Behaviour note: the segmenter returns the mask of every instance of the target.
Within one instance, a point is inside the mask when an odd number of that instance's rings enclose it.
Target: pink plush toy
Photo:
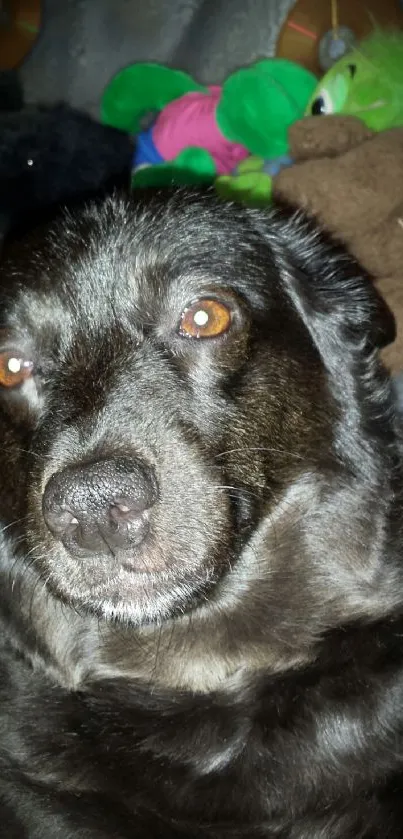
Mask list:
[[[151,130],[154,145],[162,160],[169,161],[175,159],[180,152],[186,147],[200,146],[210,154],[214,161],[218,175],[233,171],[238,164],[249,155],[248,150],[241,144],[227,139],[219,129],[216,118],[216,110],[221,97],[222,87],[213,85],[208,87],[208,93],[200,92],[191,92],[170,103],[159,113]]]

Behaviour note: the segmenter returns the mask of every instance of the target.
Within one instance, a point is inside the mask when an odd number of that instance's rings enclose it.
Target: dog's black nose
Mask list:
[[[112,459],[98,461],[64,469],[51,477],[46,486],[42,501],[43,515],[48,528],[55,537],[61,540],[70,553],[81,556],[92,553],[113,554],[117,551],[129,549],[141,543],[147,534],[149,525],[149,511],[157,499],[158,488],[154,473],[138,459],[118,457]]]

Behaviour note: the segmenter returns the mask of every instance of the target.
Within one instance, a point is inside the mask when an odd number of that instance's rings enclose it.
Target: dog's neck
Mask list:
[[[48,673],[51,679],[69,689],[78,689],[94,679],[123,677],[170,689],[189,690],[193,692],[206,692],[235,685],[252,671],[263,669],[275,673],[309,660],[312,651],[306,645],[303,656],[300,647],[295,655],[268,641],[264,620],[259,631],[248,632],[247,606],[225,613],[218,603],[206,608],[202,607],[165,623],[139,627],[110,624],[92,615],[81,614],[55,597],[33,569],[20,571],[14,557],[7,553],[2,557],[0,608],[3,639],[28,658],[32,666]],[[246,634],[239,626],[241,616]]]

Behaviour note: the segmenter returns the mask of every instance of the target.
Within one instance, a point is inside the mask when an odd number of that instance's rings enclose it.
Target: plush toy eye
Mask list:
[[[20,386],[32,375],[34,366],[32,361],[24,357],[18,352],[10,350],[0,352],[0,386],[8,388],[12,388]]]
[[[330,114],[334,112],[334,105],[332,99],[327,90],[322,89],[311,105],[311,115],[323,115]]]
[[[179,327],[179,334],[183,337],[200,339],[217,337],[227,332],[231,325],[232,317],[230,309],[222,303],[214,299],[201,299],[191,306],[186,308],[182,314]]]

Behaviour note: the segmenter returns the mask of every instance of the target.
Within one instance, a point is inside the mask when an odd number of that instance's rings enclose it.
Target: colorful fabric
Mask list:
[[[162,163],[164,160],[156,148],[153,138],[152,127],[139,133],[136,139],[135,149],[133,159],[133,169],[135,170],[142,166],[158,164]]]
[[[210,153],[216,165],[217,173],[224,174],[233,171],[240,161],[248,157],[248,151],[244,146],[226,139],[219,129],[216,120],[216,108],[221,96],[221,86],[209,86],[209,93],[195,92],[190,92],[166,105],[157,118],[152,129],[152,136],[156,149],[165,161],[174,160],[185,147],[201,147]]]

